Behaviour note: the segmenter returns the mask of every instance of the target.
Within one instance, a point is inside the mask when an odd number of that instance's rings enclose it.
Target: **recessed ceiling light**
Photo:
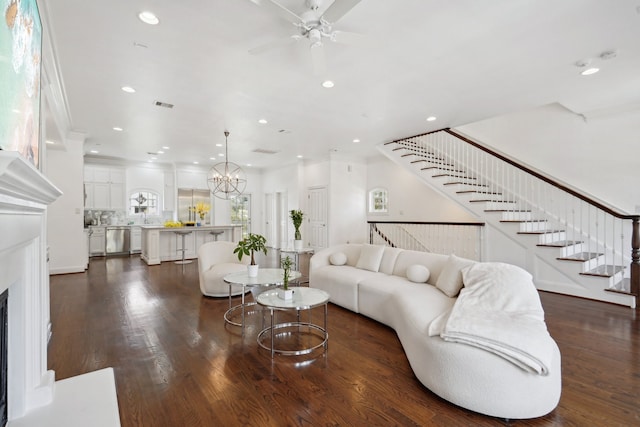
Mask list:
[[[161,147],[165,150],[169,150],[171,148],[167,146],[165,146]]]
[[[327,80],[323,82],[322,85],[324,88],[330,88],[334,87],[334,82],[330,80]]]
[[[599,72],[599,68],[591,67],[593,68],[589,68],[581,72],[581,75],[585,76],[594,74],[598,72]]]
[[[98,154],[100,152],[96,150],[90,150],[90,153],[94,154]]]
[[[215,144],[216,147],[220,147],[224,146],[220,143]]]
[[[129,93],[135,93],[136,91],[135,89],[129,86],[123,86],[121,89],[126,92]]]
[[[297,159],[298,158],[300,159],[304,157],[301,155],[297,155]]]
[[[216,160],[216,157],[211,157],[208,159],[212,160]]]
[[[353,143],[359,143],[360,141],[360,139],[356,139],[358,138],[354,139],[353,138]]]
[[[266,124],[269,122],[265,119],[260,119],[259,118],[258,123],[262,124]]]
[[[218,157],[223,157],[226,155],[222,153],[220,153],[219,152]]]
[[[248,167],[251,167],[253,165],[249,163],[245,165]]]
[[[119,127],[113,127],[113,130],[116,131],[120,132],[123,131],[123,128]]]
[[[194,161],[193,164],[199,164],[199,162],[198,161]]]
[[[429,116],[426,120],[430,122],[433,121],[437,120],[436,119],[436,117],[434,116]]]
[[[151,12],[147,11],[143,11],[138,14],[139,19],[143,22],[150,25],[156,25],[160,22],[156,15]]]
[[[151,160],[157,160],[157,157],[151,157]]]
[[[156,153],[160,154],[164,154],[164,151],[159,151]]]
[[[55,142],[50,140],[46,140],[46,142],[45,140],[46,144],[55,144]]]

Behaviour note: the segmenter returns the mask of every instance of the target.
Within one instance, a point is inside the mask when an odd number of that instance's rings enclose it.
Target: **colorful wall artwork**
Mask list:
[[[40,84],[42,28],[36,0],[0,0],[4,18],[0,24],[0,148],[4,150],[18,151],[37,168],[39,163],[40,131]]]

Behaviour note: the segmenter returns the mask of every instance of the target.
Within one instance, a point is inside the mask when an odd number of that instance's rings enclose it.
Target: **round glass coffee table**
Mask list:
[[[327,326],[327,306],[330,296],[327,292],[316,288],[300,287],[290,287],[294,290],[292,299],[283,299],[278,296],[277,290],[268,290],[260,294],[257,298],[257,303],[270,311],[270,325],[258,333],[257,342],[263,348],[270,351],[272,359],[275,353],[286,355],[302,355],[310,353],[316,349],[322,347],[327,350],[328,337]],[[319,342],[311,343],[301,348],[285,349],[276,347],[275,335],[291,336],[296,334],[312,334],[319,337]],[[297,321],[281,323],[276,322],[275,313],[278,311],[296,311]],[[324,307],[324,320],[322,326],[312,323],[310,310],[320,306]],[[309,322],[300,321],[300,310],[309,310]],[[268,344],[264,342],[267,335],[271,336]]]
[[[235,326],[241,326],[244,334],[245,314],[247,307],[256,305],[256,302],[245,302],[245,298],[246,288],[259,287],[268,287],[280,285],[283,283],[284,270],[279,268],[259,268],[257,277],[249,277],[248,272],[244,271],[229,274],[222,279],[229,285],[229,309],[225,312],[224,317],[225,322]],[[242,286],[242,292],[241,303],[232,307],[232,286]],[[242,314],[242,318],[241,322],[232,321],[232,316],[237,310],[241,310]],[[290,280],[295,280],[301,277],[300,271],[290,271]]]

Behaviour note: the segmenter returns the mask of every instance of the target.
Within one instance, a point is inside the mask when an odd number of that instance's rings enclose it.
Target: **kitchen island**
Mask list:
[[[241,239],[241,226],[237,225],[186,227],[167,227],[156,225],[146,225],[141,226],[142,234],[142,243],[141,258],[145,261],[147,265],[157,265],[164,261],[173,261],[181,259],[182,255],[178,250],[182,248],[182,237],[174,231],[193,231],[185,237],[185,259],[192,259],[197,258],[197,249],[204,243],[216,240],[216,236],[211,232],[223,232],[217,236],[217,240],[237,242]]]

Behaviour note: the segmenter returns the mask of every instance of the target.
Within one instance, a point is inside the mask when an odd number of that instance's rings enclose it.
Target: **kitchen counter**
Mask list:
[[[189,231],[193,232],[185,236],[185,259],[192,259],[197,258],[197,249],[203,244],[207,242],[216,240],[238,242],[241,238],[242,229],[240,225],[219,225],[199,226],[177,227],[165,227],[161,225],[140,225],[142,232],[142,251],[141,258],[149,265],[157,265],[164,261],[173,261],[181,259],[182,254],[177,250],[182,249],[182,237],[175,233],[175,231]],[[212,231],[223,231],[218,236],[211,234]]]

